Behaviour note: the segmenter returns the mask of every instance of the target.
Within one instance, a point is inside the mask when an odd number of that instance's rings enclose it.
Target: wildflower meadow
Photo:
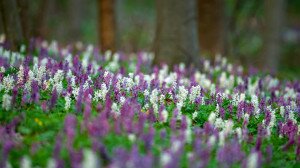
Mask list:
[[[197,67],[187,66],[182,63],[169,68],[166,64],[152,66],[153,53],[139,52],[133,54],[115,53],[107,51],[103,54],[93,45],[60,45],[56,42],[49,42],[32,39],[28,46],[23,45],[19,51],[11,51],[2,43],[0,50],[0,168],[20,167],[24,168],[35,167],[60,168],[64,167],[85,168],[107,167],[118,168],[165,167],[169,168],[184,167],[243,167],[247,168],[266,167],[300,167],[300,125],[300,82],[284,79],[279,79],[271,75],[251,72],[238,65],[232,64],[225,58],[219,57],[213,62],[199,57],[202,66]]]

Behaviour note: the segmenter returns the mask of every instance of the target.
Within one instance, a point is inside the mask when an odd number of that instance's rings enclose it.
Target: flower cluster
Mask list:
[[[102,56],[94,46],[72,45],[60,48],[56,42],[50,43],[33,39],[27,49],[23,47],[21,52],[13,52],[7,49],[5,43],[0,45],[0,98],[1,102],[0,119],[0,167],[39,167],[187,167],[233,167],[237,166],[252,167],[263,167],[284,165],[293,166],[300,158],[300,82],[281,80],[268,75],[245,74],[242,67],[232,65],[224,58],[219,57],[212,63],[208,60],[200,61],[201,68],[187,67],[183,64],[171,68],[166,65],[151,67],[153,57],[151,53],[140,53],[129,55],[107,51]]]

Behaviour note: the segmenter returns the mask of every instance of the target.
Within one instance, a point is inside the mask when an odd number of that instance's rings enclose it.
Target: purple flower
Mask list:
[[[73,145],[74,138],[76,134],[76,127],[77,123],[76,116],[75,116],[71,114],[70,114],[66,116],[65,121],[65,125],[64,127],[67,138],[67,146],[68,150],[71,150]]]
[[[234,163],[238,163],[241,162],[245,155],[241,150],[241,148],[238,142],[233,141],[233,142],[225,144],[223,147],[219,147],[218,151],[217,152],[217,158],[219,162],[220,164],[221,162],[222,167],[231,167]]]
[[[58,98],[58,94],[56,89],[55,87],[52,93],[52,95],[50,101],[50,109],[54,108]]]

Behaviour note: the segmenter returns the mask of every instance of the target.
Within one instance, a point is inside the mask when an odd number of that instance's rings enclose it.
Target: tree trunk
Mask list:
[[[2,14],[2,18],[4,27],[4,31],[7,38],[6,38],[9,43],[10,43],[11,47],[11,48],[16,50],[23,41],[24,40],[22,31],[22,27],[21,22],[19,16],[19,12],[17,6],[17,2],[14,0],[0,0],[0,6]]]
[[[73,0],[69,2],[68,10],[69,14],[70,27],[69,36],[70,39],[67,40],[74,41],[78,41],[83,38],[82,37],[81,25],[84,18],[84,7],[85,3],[84,0]]]
[[[224,31],[224,26],[225,28],[224,21],[223,21],[225,17],[223,0],[198,0],[198,17],[199,37],[200,45],[202,53],[208,54],[209,55],[213,57],[218,53],[223,54],[224,52],[224,38],[225,40]]]
[[[28,1],[26,0],[16,0],[17,2],[17,8],[19,13],[20,21],[22,29],[22,33],[23,33],[24,40],[28,40],[30,37],[31,36],[29,23],[28,8]]]
[[[116,44],[115,39],[116,29],[115,24],[116,26],[116,20],[114,10],[114,0],[98,0],[99,10],[99,35],[101,50],[104,51],[108,50],[115,51],[116,49]]]
[[[154,46],[155,58],[154,63],[158,64],[159,63],[164,62],[170,65],[179,64],[177,63],[183,62],[189,65],[192,64],[198,66],[199,60],[199,46],[198,39],[196,5],[196,0],[190,0],[186,1],[180,0],[157,0],[156,3],[157,7],[156,34]]]
[[[33,36],[36,37],[40,37],[45,38],[47,34],[47,9],[49,8],[51,0],[50,2],[47,0],[42,0],[42,2],[39,2],[39,7],[34,18],[35,19],[36,19],[33,30]]]
[[[281,52],[281,34],[283,26],[284,9],[285,9],[284,0],[265,0],[265,19],[264,40],[264,55],[266,68],[272,72],[277,72],[279,64]]]

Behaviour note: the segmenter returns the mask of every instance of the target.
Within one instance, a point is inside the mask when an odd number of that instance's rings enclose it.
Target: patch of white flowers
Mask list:
[[[106,97],[107,94],[109,90],[106,85],[107,84],[103,83],[101,85],[101,89],[96,91],[95,91],[94,95],[93,100],[97,102],[100,100],[101,100],[105,101]]]
[[[188,92],[185,88],[184,86],[179,86],[179,88],[177,98],[178,100],[177,105],[176,103],[178,109],[180,110],[182,107],[187,97],[188,93]]]
[[[257,118],[260,112],[258,98],[254,93],[252,96],[251,94],[251,101],[254,107],[254,113]]]
[[[158,101],[158,95],[159,93],[157,89],[154,89],[151,93],[150,98],[150,102],[152,105],[155,113],[158,113],[158,103],[157,105]]]
[[[206,74],[202,74],[198,71],[197,71],[194,76],[195,76],[195,80],[199,83],[200,86],[206,89],[209,89],[210,88],[212,83],[211,80],[206,77]]]
[[[169,115],[167,110],[164,109],[162,112],[162,114],[163,122],[167,122],[168,116]]]
[[[121,115],[120,114],[120,108],[119,108],[117,103],[113,102],[115,103],[113,103],[111,109],[112,107],[112,112],[117,116]]]
[[[31,164],[31,160],[28,156],[24,156],[21,161],[20,166],[22,168],[31,168],[32,167]]]
[[[110,62],[109,63],[105,68],[110,71],[114,71],[113,72],[119,69],[120,66],[118,62],[119,60],[119,54],[117,53],[116,52],[113,56],[113,60]],[[105,55],[107,58],[108,60],[111,54],[111,51],[110,53],[106,52]]]
[[[7,93],[13,89],[15,80],[14,80],[13,76],[7,75],[9,76],[4,77],[3,80],[3,84],[2,82],[1,87],[0,91],[1,90],[5,89],[5,93]]]
[[[50,81],[53,85],[53,90],[56,89],[57,93],[60,94],[62,92],[63,88],[62,81],[64,78],[64,72],[62,70],[58,70],[55,74],[53,78],[51,79],[50,80]]]
[[[194,103],[195,99],[199,96],[200,96],[201,92],[201,88],[198,84],[197,86],[192,86],[189,97],[190,102]]]
[[[82,168],[98,168],[100,166],[98,158],[96,153],[93,151],[89,149],[85,149],[83,152],[83,157]]]
[[[161,165],[164,167],[168,165],[166,164],[169,164],[171,160],[171,155],[169,153],[165,152],[163,152],[160,159]]]
[[[64,108],[67,112],[70,108],[71,104],[71,99],[69,95],[65,96],[64,100],[65,98],[65,106]]]
[[[11,108],[11,104],[12,98],[9,94],[4,94],[2,98],[2,108],[6,109],[4,110],[9,110]]]
[[[24,75],[24,67],[21,65],[20,64],[19,70],[17,74],[17,80],[18,78],[17,84],[22,84],[23,83]]]
[[[233,88],[234,84],[234,76],[232,75],[230,75],[228,79],[227,76],[225,72],[222,72],[220,78],[219,77],[220,87],[222,88],[226,88],[230,89]]]
[[[258,154],[256,152],[252,152],[248,157],[247,162],[247,166],[245,167],[250,168],[257,168],[258,166]]]

